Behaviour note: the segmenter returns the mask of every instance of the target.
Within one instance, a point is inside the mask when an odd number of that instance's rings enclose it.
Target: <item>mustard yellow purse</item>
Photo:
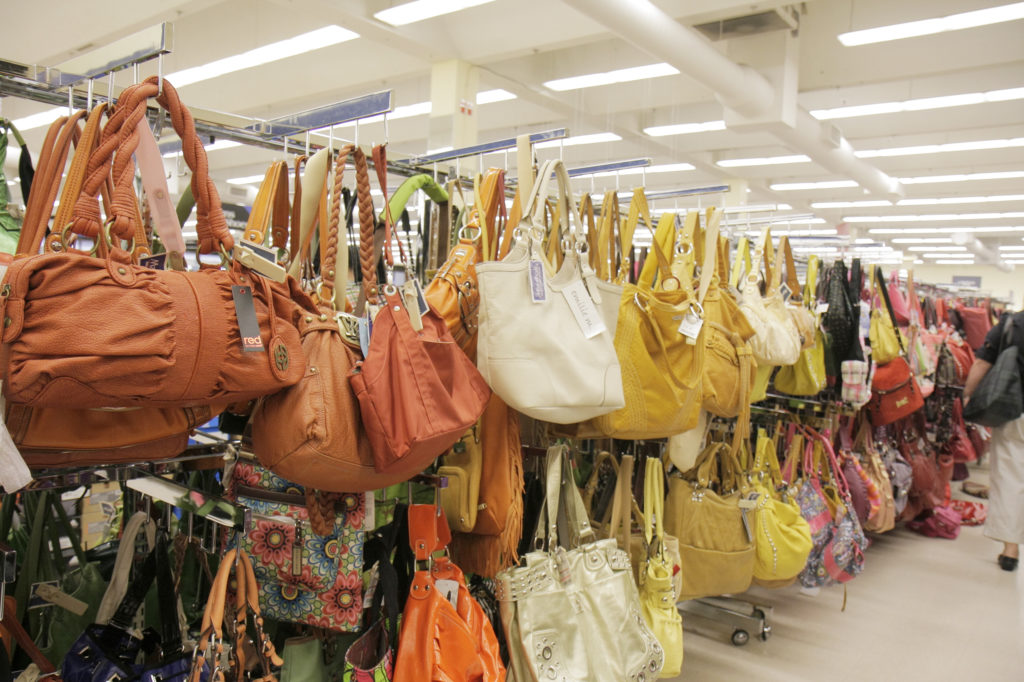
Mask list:
[[[667,550],[663,525],[664,489],[664,472],[660,459],[648,458],[646,462],[644,484],[644,536],[647,553],[640,574],[639,586],[641,609],[645,620],[657,638],[665,653],[665,662],[660,677],[677,677],[680,673],[683,660],[683,637],[681,616],[676,606],[676,593],[673,583],[674,564],[672,558]]]
[[[705,345],[691,340],[679,331],[680,323],[688,313],[696,315],[698,308],[688,281],[675,277],[662,245],[673,237],[675,230],[675,215],[664,213],[655,231],[643,189],[637,187],[632,197],[628,218],[618,230],[622,261],[615,281],[624,289],[620,300],[614,343],[622,373],[625,407],[579,425],[577,437],[600,436],[628,439],[664,438],[694,428],[697,424],[701,400],[700,380],[705,358]],[[627,283],[629,256],[633,248],[633,236],[642,218],[654,235],[651,252],[636,284]],[[607,215],[602,206],[602,234],[598,244],[608,244],[607,236],[615,227],[610,210]],[[696,214],[687,218],[696,221]]]

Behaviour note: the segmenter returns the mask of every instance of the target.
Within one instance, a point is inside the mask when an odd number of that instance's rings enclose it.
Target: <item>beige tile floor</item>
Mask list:
[[[824,588],[817,596],[802,595],[798,585],[774,591],[755,587],[745,597],[775,607],[771,618],[772,634],[766,642],[753,639],[744,647],[734,647],[729,641],[730,628],[685,615],[683,673],[675,679],[690,682],[773,682],[777,681],[852,682],[963,682],[1024,681],[1024,571],[1006,573],[994,561],[1002,546],[984,537],[980,527],[964,528],[956,541],[930,539],[902,529],[879,536],[867,551],[864,573],[849,584],[846,611],[842,611],[843,587]],[[973,469],[971,480],[986,482],[987,470]]]

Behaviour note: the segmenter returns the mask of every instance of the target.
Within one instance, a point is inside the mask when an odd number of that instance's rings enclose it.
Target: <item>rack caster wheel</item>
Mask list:
[[[749,635],[747,631],[738,629],[732,633],[731,640],[734,646],[742,646],[748,643],[749,639]]]
[[[765,625],[761,633],[759,638],[763,641],[767,641],[771,635],[771,625]]]

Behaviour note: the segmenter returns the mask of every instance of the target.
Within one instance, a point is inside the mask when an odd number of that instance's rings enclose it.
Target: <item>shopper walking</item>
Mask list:
[[[990,472],[989,509],[984,531],[986,536],[1004,543],[1004,548],[997,561],[1003,570],[1012,571],[1017,568],[1019,561],[1020,545],[1024,543],[1024,415],[1001,426],[992,429]],[[982,379],[996,361],[1004,328],[1011,315],[1003,315],[999,323],[990,330],[966,381],[964,396],[968,400]],[[1013,314],[1013,336],[1011,341],[1024,354],[1024,312]]]

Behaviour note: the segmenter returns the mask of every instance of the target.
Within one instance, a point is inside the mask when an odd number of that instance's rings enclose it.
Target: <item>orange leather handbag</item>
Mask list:
[[[349,373],[361,359],[358,335],[349,340],[341,330],[355,319],[340,313],[330,306],[322,306],[318,315],[304,315],[298,322],[307,364],[304,376],[297,384],[268,397],[259,403],[253,415],[253,449],[262,464],[284,478],[302,485],[333,492],[359,492],[381,488],[405,480],[423,468],[400,469],[380,474],[374,468],[373,450],[363,428],[359,404],[349,382]],[[359,206],[373,215],[367,164],[364,153],[352,145],[340,150],[336,161],[328,239],[321,249],[321,299],[335,300],[335,270],[327,264],[335,263],[339,229],[342,172],[350,153],[354,158]]]
[[[428,309],[423,313],[408,285],[401,291],[389,283],[384,292],[385,304],[373,320],[368,354],[352,371],[350,381],[360,404],[364,426],[373,447],[376,469],[380,473],[407,473],[421,470],[454,444],[481,417],[490,395],[490,390],[473,363],[457,345],[443,320]],[[367,301],[377,303],[373,225],[361,222],[360,260]],[[386,161],[383,146],[373,150],[374,163],[386,203]],[[392,221],[388,207],[385,224],[385,255],[389,268],[393,263],[391,235]],[[413,327],[414,317],[419,323],[419,330]]]
[[[413,578],[410,594],[404,609],[393,682],[422,682],[426,680],[446,680],[452,682],[501,682],[505,680],[505,669],[501,662],[498,643],[490,622],[468,590],[462,571],[446,558],[432,561],[431,570],[417,570]],[[409,510],[409,540],[418,563],[430,561],[433,553],[444,549],[450,536],[447,522],[440,509],[433,505],[410,505]]]
[[[150,407],[121,411],[37,407],[7,402],[5,420],[12,438],[29,467],[35,469],[72,466],[86,466],[135,461],[148,461],[177,456],[186,448],[190,431],[216,415],[219,409],[208,406],[169,408]],[[66,225],[71,219],[74,201],[80,193],[89,156],[98,137],[101,119],[106,107],[104,103],[91,112],[83,132],[77,127],[81,114],[55,122],[46,138],[30,196],[18,252],[25,255],[38,253],[41,242],[49,254],[61,245],[60,238],[44,240],[60,181],[59,171],[63,169],[72,141],[76,143],[76,152],[68,171],[54,225]]]
[[[135,237],[137,206],[133,185],[135,165],[132,155],[139,143],[138,123],[145,115],[148,97],[157,95],[182,140],[185,159],[192,171],[192,190],[196,199],[199,252],[228,258],[233,242],[190,114],[166,79],[160,93],[156,76],[124,91],[89,160],[85,183],[75,206],[70,229],[97,240],[100,257],[73,251],[27,256],[10,265],[0,292],[0,314],[3,318],[3,372],[8,400],[28,405],[76,408],[157,406],[175,407],[237,402],[272,393],[300,380],[306,368],[294,317],[315,307],[293,279],[280,284],[253,275],[237,261],[228,270],[207,266],[196,272],[156,270],[136,265],[120,242]],[[113,178],[112,208],[102,227],[97,195],[108,176]],[[243,334],[236,309],[253,330]]]
[[[504,192],[504,170],[489,169],[482,182],[477,183],[476,202],[470,213],[469,223],[459,232],[459,240],[449,253],[448,258],[427,287],[425,296],[432,309],[444,320],[455,340],[470,358],[475,358],[478,322],[479,290],[474,266],[478,261],[494,259],[488,252],[492,247],[496,250],[498,236],[501,232],[500,214],[505,213]],[[469,238],[474,231],[479,234],[479,238]]]

